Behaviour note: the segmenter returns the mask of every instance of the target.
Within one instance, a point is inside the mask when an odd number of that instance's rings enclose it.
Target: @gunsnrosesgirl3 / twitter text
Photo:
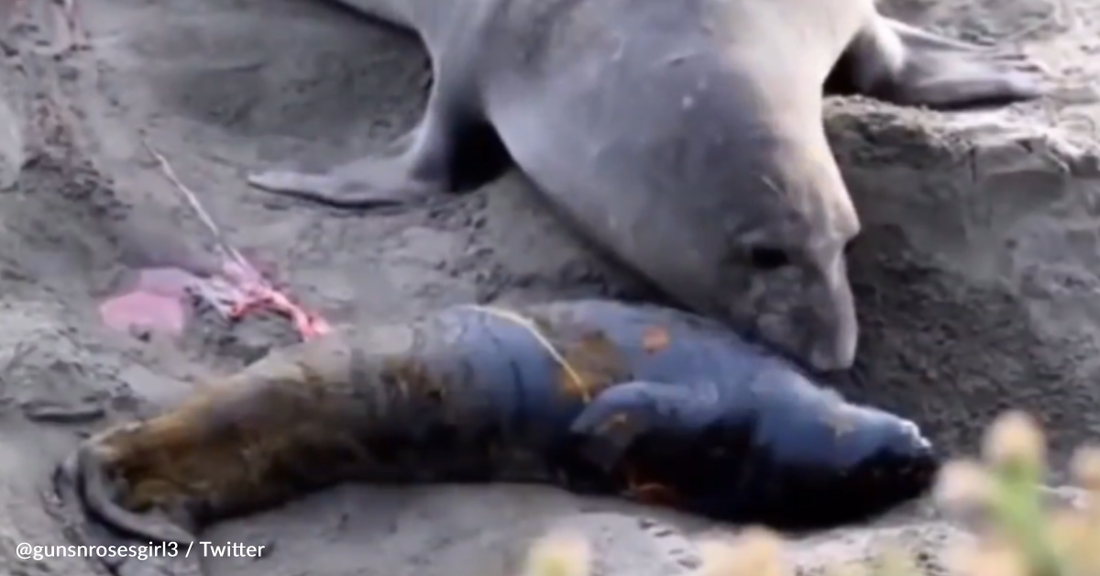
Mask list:
[[[18,559],[39,561],[49,558],[131,558],[139,560],[161,557],[171,558],[181,556],[188,559],[193,553],[202,557],[257,558],[262,556],[267,545],[249,545],[242,543],[229,542],[219,543],[208,541],[194,541],[185,546],[174,542],[170,542],[124,545],[35,545],[25,542],[20,543],[15,547]]]

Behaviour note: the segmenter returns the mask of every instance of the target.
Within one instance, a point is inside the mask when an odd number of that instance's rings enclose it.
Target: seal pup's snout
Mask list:
[[[822,390],[817,405],[800,404],[797,411],[788,411],[770,422],[763,437],[768,438],[775,471],[767,477],[767,486],[783,486],[787,500],[813,502],[813,506],[790,507],[779,501],[759,504],[771,507],[773,516],[788,527],[799,529],[833,527],[850,523],[866,521],[922,496],[931,489],[940,465],[940,458],[935,447],[913,422],[876,408],[848,403],[828,391]]]
[[[934,447],[931,441],[922,434],[918,426],[911,421],[903,420],[899,426],[903,433],[898,437],[901,444],[899,451],[923,451],[934,452]]]
[[[922,433],[917,425],[911,421],[892,415],[886,415],[892,419],[897,419],[896,431],[888,434],[889,440],[882,449],[898,460],[908,461],[913,465],[933,463],[937,460],[937,451],[933,443],[926,437]]]
[[[936,447],[921,431],[915,423],[890,413],[868,407],[855,407],[864,421],[863,429],[855,432],[850,442],[841,442],[838,446],[838,457],[847,460],[853,484],[865,492],[871,504],[885,508],[922,496],[931,489],[942,462],[941,456]]]
[[[900,426],[901,432],[898,436],[895,445],[890,448],[894,453],[894,457],[902,463],[899,467],[897,473],[901,478],[910,478],[912,482],[920,487],[922,492],[931,487],[942,463],[942,459],[935,445],[926,437],[922,433],[916,424],[907,420],[901,420]]]

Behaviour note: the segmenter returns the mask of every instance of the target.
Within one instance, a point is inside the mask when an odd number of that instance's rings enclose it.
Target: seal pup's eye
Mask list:
[[[789,264],[790,260],[785,250],[774,248],[757,247],[751,249],[749,253],[749,259],[753,267],[762,270],[774,270],[785,266]]]

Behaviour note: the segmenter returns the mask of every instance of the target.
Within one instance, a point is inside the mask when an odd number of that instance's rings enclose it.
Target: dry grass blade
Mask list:
[[[146,139],[142,137],[142,143],[158,163],[164,176],[169,180],[198,217],[211,233],[222,251],[227,255],[248,274],[258,281],[261,277],[258,272],[228,241],[223,232],[200,203],[195,193],[180,180],[168,159],[151,145]]]
[[[533,336],[565,371],[573,382],[583,400],[588,403],[592,400],[589,388],[580,375],[569,363],[560,352],[538,328],[533,321],[511,310],[492,306],[480,305],[464,305],[466,307],[507,320],[514,323],[530,332]]]

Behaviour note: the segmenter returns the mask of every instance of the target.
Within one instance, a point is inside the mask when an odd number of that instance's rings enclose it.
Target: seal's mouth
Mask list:
[[[903,466],[896,471],[892,473],[895,482],[908,483],[912,486],[910,491],[913,498],[925,495],[930,492],[935,482],[940,466],[938,462],[922,461]]]
[[[884,509],[926,496],[932,489],[943,463],[929,442],[923,450],[885,465],[872,468],[860,474],[861,478],[856,483],[856,491],[868,494],[878,494],[879,503]]]
[[[927,459],[922,460],[917,463],[911,464],[908,469],[903,470],[902,474],[911,476],[917,483],[923,487],[921,491],[922,495],[930,492],[936,480],[943,465],[942,460],[932,451]]]

